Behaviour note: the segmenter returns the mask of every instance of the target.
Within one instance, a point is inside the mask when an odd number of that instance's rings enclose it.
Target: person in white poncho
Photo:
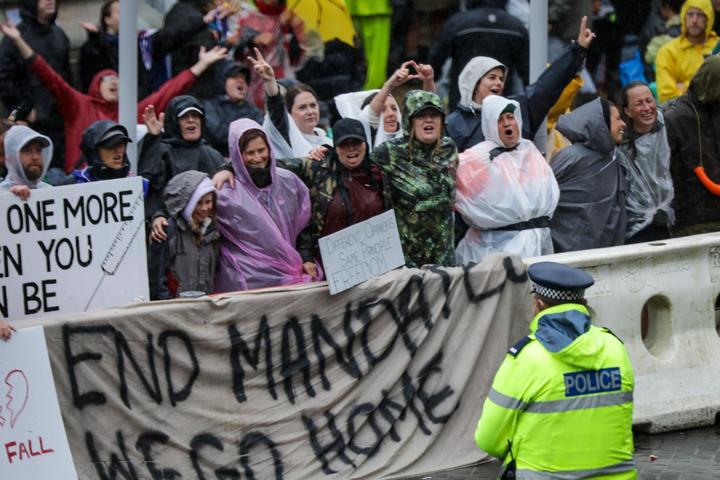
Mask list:
[[[264,119],[263,126],[267,134],[270,145],[276,157],[280,159],[305,157],[316,147],[326,145],[332,147],[333,143],[323,130],[317,127],[320,117],[319,104],[314,90],[309,85],[301,84],[290,87],[284,98],[275,77],[274,70],[265,60],[259,50],[255,48],[256,58],[248,57],[252,64],[255,72],[264,82],[265,87],[267,112]]]
[[[483,100],[482,129],[486,140],[460,154],[460,161],[457,173],[456,210],[470,227],[456,249],[456,260],[460,263],[479,261],[489,253],[502,251],[528,257],[554,253],[548,225],[559,199],[559,188],[552,171],[544,158],[531,141],[521,138],[522,122],[519,102],[491,94]]]

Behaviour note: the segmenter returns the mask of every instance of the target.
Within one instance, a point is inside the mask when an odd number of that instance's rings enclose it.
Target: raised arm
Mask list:
[[[18,29],[14,26],[8,23],[0,24],[0,29],[4,35],[10,39],[17,47],[21,57],[27,62],[30,69],[40,80],[43,84],[52,94],[56,101],[61,114],[66,115],[74,112],[74,105],[80,101],[80,98],[85,96],[69,85],[62,76],[55,71],[45,60],[41,55],[37,55],[22,37]]]
[[[267,63],[259,49],[254,48],[255,58],[248,56],[247,58],[251,63],[255,72],[264,81],[264,87],[267,99],[266,103],[267,113],[271,122],[289,145],[290,144],[289,129],[286,107],[284,99],[280,92],[273,68]]]

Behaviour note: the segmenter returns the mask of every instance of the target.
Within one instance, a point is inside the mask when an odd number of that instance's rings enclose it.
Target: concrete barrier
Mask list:
[[[526,259],[527,264],[550,260],[582,268],[593,276],[597,283],[586,292],[597,325],[609,327],[626,344],[635,369],[636,380],[634,422],[635,426],[650,433],[713,424],[720,409],[720,340],[716,318],[716,307],[720,290],[720,234],[708,234],[650,243],[576,252]]]

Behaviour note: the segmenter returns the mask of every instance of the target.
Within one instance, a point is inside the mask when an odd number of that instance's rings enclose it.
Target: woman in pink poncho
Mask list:
[[[308,261],[305,265],[295,248],[296,238],[309,222],[311,210],[308,189],[299,178],[289,171],[276,167],[276,162],[262,127],[252,120],[238,119],[229,126],[228,144],[235,178],[235,188],[226,185],[218,192],[217,205],[217,219],[221,236],[219,262],[215,288],[217,292],[225,292],[311,282],[319,279],[316,266]]]

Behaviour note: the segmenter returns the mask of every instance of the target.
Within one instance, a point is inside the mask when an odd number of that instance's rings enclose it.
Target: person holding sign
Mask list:
[[[13,332],[17,331],[13,326],[4,320],[0,319],[0,336],[4,341],[8,341],[11,337]]]
[[[455,172],[458,160],[458,151],[452,139],[443,135],[444,110],[440,98],[434,93],[418,90],[410,90],[405,97],[405,115],[402,122],[404,137],[381,144],[372,153],[372,159],[386,175],[388,191],[396,216],[407,267],[419,267],[426,264],[455,265],[453,211],[455,199]]]
[[[265,131],[258,123],[248,119],[238,119],[229,126],[228,142],[234,175],[234,182],[228,182],[218,193],[217,212],[218,224],[221,235],[219,263],[215,286],[217,293],[310,282],[323,279],[315,264],[310,262],[305,263],[295,247],[298,235],[307,226],[310,219],[310,200],[307,188],[297,176],[289,171],[276,166],[276,161]]]
[[[201,292],[209,294],[214,292],[214,280],[216,269],[219,235],[215,218],[216,190],[206,173],[190,170],[174,176],[168,183],[164,191],[165,205],[170,216],[166,232],[167,240],[159,242],[151,240],[148,251],[150,295],[152,300],[175,298],[182,292]]]
[[[280,165],[289,169],[299,176],[309,188],[312,205],[312,215],[309,227],[303,231],[298,240],[298,249],[305,262],[313,262],[319,257],[318,238],[331,234],[356,223],[366,220],[379,214],[386,210],[386,202],[383,193],[383,178],[379,167],[370,162],[364,125],[356,119],[345,118],[336,122],[333,127],[336,146],[320,162],[310,158],[280,160]]]
[[[15,125],[8,130],[4,138],[5,159],[7,170],[7,176],[4,181],[0,183],[0,192],[11,192],[24,200],[29,198],[31,190],[38,188],[52,187],[41,180],[49,167],[52,157],[53,146],[51,140],[28,127],[23,125]]]
[[[549,223],[559,200],[559,188],[552,171],[545,159],[530,140],[521,138],[523,121],[519,102],[491,94],[483,100],[482,121],[483,136],[486,140],[460,154],[460,162],[456,176],[457,186],[456,210],[470,227],[456,248],[456,260],[461,264],[480,261],[489,253],[503,251],[526,257],[531,257],[553,253],[553,249]]]

